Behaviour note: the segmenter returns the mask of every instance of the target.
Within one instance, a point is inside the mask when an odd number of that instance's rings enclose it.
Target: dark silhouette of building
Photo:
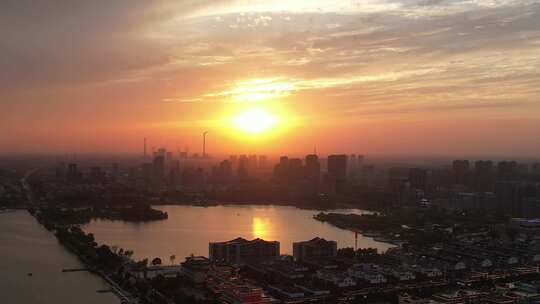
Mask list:
[[[289,180],[289,158],[286,156],[281,156],[280,158],[280,162],[274,167],[273,176],[273,181],[281,185],[285,185],[288,184]]]
[[[320,175],[321,167],[318,158],[318,156],[314,154],[310,154],[305,157],[305,176],[309,183],[313,186],[318,186],[320,181]]]
[[[411,168],[409,171],[409,179],[411,188],[414,189],[423,191],[425,193],[427,192],[428,178],[427,170],[418,168]]]
[[[399,206],[409,203],[409,201],[411,190],[410,182],[408,178],[403,176],[395,175],[391,175],[389,179],[388,186],[388,191],[392,197],[393,203]]]
[[[475,191],[480,192],[491,192],[494,190],[495,176],[494,168],[492,160],[479,160],[475,162],[474,181],[474,185]]]
[[[250,155],[249,158],[248,164],[248,168],[249,172],[254,172],[258,171],[259,167],[259,159],[257,155]]]
[[[516,216],[524,217],[535,216],[524,212],[528,209],[531,209],[532,206],[525,206],[540,198],[540,183],[509,181],[499,181],[495,186],[498,203],[500,211]]]
[[[337,242],[333,241],[328,241],[322,238],[317,237],[309,241],[297,242],[293,243],[293,256],[296,261],[302,261],[308,259],[329,258],[337,256]]]
[[[224,262],[237,265],[240,264],[255,262],[271,261],[279,258],[280,254],[280,243],[276,241],[266,241],[258,238],[250,241],[242,238],[238,238],[233,240],[225,242],[217,242],[209,244],[209,259],[215,262]]]
[[[230,160],[223,160],[216,169],[214,173],[214,181],[220,184],[228,184],[232,182],[233,174],[233,169],[232,164]]]
[[[119,164],[117,163],[112,163],[111,168],[111,180],[114,182],[118,181],[118,180],[120,177],[120,171]]]
[[[249,158],[245,155],[240,155],[239,159],[238,160],[238,176],[239,180],[246,180],[248,177],[249,173]]]
[[[289,182],[294,183],[298,182],[302,179],[304,174],[302,160],[299,158],[290,158],[288,164],[289,162],[288,171],[288,178]]]
[[[268,160],[267,161],[267,156],[263,155],[262,155],[260,156],[259,157],[259,169],[262,169],[263,170],[267,168],[267,164]]]
[[[470,165],[469,160],[454,160],[452,165],[453,179],[454,184],[467,185],[469,181],[469,175]]]
[[[165,156],[161,155],[161,152],[154,157],[153,163],[152,180],[154,186],[158,186],[162,185],[165,175]]]
[[[339,193],[343,193],[344,189],[347,178],[347,155],[342,154],[340,155],[332,155],[328,156],[327,164],[328,170],[328,178],[329,188],[330,192]]]
[[[67,177],[68,182],[75,183],[81,182],[82,180],[82,174],[83,173],[79,172],[77,164],[71,163],[72,164],[68,164]]]
[[[55,176],[58,181],[65,181],[67,178],[67,168],[65,163],[62,162],[58,164],[55,169]]]
[[[142,175],[145,185],[149,185],[152,183],[153,177],[153,164],[151,163],[144,163],[142,166]]]
[[[513,161],[500,161],[497,165],[497,172],[498,180],[506,181],[515,180],[517,179],[518,175],[518,166],[517,162]]]
[[[169,176],[169,184],[172,186],[177,186],[181,184],[181,174],[180,161],[178,160],[173,160],[171,163],[170,167]]]
[[[346,178],[347,168],[347,155],[330,155],[328,158],[328,174],[333,177],[337,179],[342,179]]]
[[[531,168],[531,172],[534,174],[540,174],[540,163],[535,163],[533,164],[532,164]]]
[[[95,166],[90,168],[90,171],[88,175],[88,182],[94,184],[103,183],[105,180],[105,172],[99,167]]]

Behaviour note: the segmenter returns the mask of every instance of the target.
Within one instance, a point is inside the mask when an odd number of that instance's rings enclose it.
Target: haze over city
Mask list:
[[[202,132],[208,131],[208,151],[210,155],[234,153],[307,154],[315,147],[322,153],[349,153],[439,155],[475,155],[533,157],[540,151],[540,102],[538,98],[540,87],[540,4],[536,1],[428,1],[424,0],[314,1],[183,1],[39,1],[3,1],[0,11],[0,104],[0,153],[75,153],[142,152],[142,140],[146,136],[152,146],[201,152]]]

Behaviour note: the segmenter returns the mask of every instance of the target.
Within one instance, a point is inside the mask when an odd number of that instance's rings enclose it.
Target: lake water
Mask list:
[[[83,227],[85,231],[93,233],[98,243],[134,250],[134,258],[138,259],[159,257],[167,264],[171,255],[176,255],[176,262],[181,262],[189,254],[208,256],[208,242],[226,241],[239,237],[250,239],[258,238],[280,241],[281,254],[292,254],[292,243],[311,239],[317,236],[330,240],[336,240],[339,248],[348,247],[354,247],[355,239],[353,232],[337,228],[326,223],[320,222],[312,218],[320,211],[298,209],[294,207],[284,206],[250,206],[228,205],[209,207],[181,206],[162,206],[154,207],[168,213],[168,220],[139,223],[132,223],[119,221],[95,220]],[[393,245],[376,241],[371,238],[358,235],[358,248],[365,248],[370,247],[385,251]],[[331,212],[354,213],[367,213],[367,211],[355,210],[336,210]]]
[[[83,267],[77,258],[62,247],[57,241],[54,235],[45,229],[26,211],[16,211],[12,212],[0,213],[0,303],[49,304],[66,303],[99,304],[116,304],[120,302],[116,296],[112,294],[97,293],[96,290],[107,288],[107,284],[99,277],[86,272],[62,273],[61,270],[65,268],[78,268]],[[27,275],[31,272],[32,276]]]

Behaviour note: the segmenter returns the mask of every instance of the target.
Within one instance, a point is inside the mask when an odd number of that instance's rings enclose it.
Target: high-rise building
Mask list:
[[[328,156],[327,164],[328,168],[328,179],[331,192],[335,192],[338,193],[343,191],[346,182],[347,176],[347,155],[341,154],[343,155],[332,155]]]
[[[475,162],[474,185],[475,191],[482,192],[492,192],[494,189],[495,178],[493,162],[490,160],[479,160]]]
[[[427,170],[418,168],[411,168],[409,171],[409,177],[410,185],[412,189],[421,190],[425,193],[427,190],[427,182],[428,184],[427,177]]]
[[[68,164],[67,176],[67,180],[72,183],[76,183],[81,181],[82,177],[82,174],[79,172],[77,164],[71,163],[72,164]]]
[[[142,166],[142,175],[145,185],[150,185],[153,179],[153,164],[151,163],[144,163]]]
[[[105,173],[102,171],[101,167],[93,166],[95,167],[91,167],[90,170],[88,177],[88,181],[91,183],[100,183],[104,182],[105,177]]]
[[[279,184],[283,185],[288,184],[289,178],[289,158],[286,156],[281,156],[280,158],[280,162],[274,167],[273,176],[274,181]]]
[[[517,178],[518,174],[518,165],[516,161],[500,161],[497,165],[497,171],[498,179],[507,181],[510,180],[514,180]]]
[[[225,262],[236,265],[240,264],[244,264],[252,262],[256,262],[271,261],[279,258],[280,254],[280,243],[276,241],[266,241],[258,238],[250,241],[242,238],[238,238],[233,240],[225,242],[217,242],[209,244],[209,259],[215,262]]]
[[[114,183],[115,182],[120,178],[120,171],[119,164],[117,163],[112,163],[111,168],[111,179]]]
[[[534,175],[535,174],[540,174],[540,163],[534,163],[533,165],[532,163],[531,170]]]
[[[530,214],[526,214],[524,211],[530,207],[525,208],[525,202],[530,202],[531,200],[540,199],[540,183],[530,182],[502,181],[496,183],[495,189],[500,211],[508,213],[514,216],[526,217],[533,216]]]
[[[399,205],[403,205],[409,203],[411,194],[411,183],[407,177],[397,176],[390,176],[388,183],[388,190],[392,197],[394,204]]]
[[[258,156],[256,155],[250,155],[249,157],[248,164],[248,168],[249,172],[256,172],[259,168],[259,163]]]
[[[454,160],[452,165],[453,173],[454,184],[467,185],[469,181],[469,176],[470,164],[468,160]]]
[[[358,167],[357,155],[356,154],[352,154],[349,156],[348,163],[348,169],[349,175],[353,175],[356,171]]]
[[[262,169],[263,170],[267,168],[267,156],[263,155],[259,156],[259,169]]]
[[[288,177],[290,182],[297,182],[302,179],[303,175],[303,167],[302,160],[299,158],[290,158],[288,162],[289,166],[288,167]]]
[[[338,179],[345,179],[347,174],[347,155],[332,155],[328,156],[328,174],[332,177]]]
[[[159,148],[157,152],[154,152],[154,157],[159,156],[161,156],[165,158],[166,156],[166,154],[167,152],[165,148]]]
[[[230,160],[223,160],[219,165],[217,175],[217,180],[221,183],[223,184],[230,183],[232,179],[233,173],[233,169],[232,164]]]
[[[238,156],[236,155],[230,155],[229,158],[229,162],[230,162],[233,169],[233,171],[238,168]]]
[[[155,185],[161,185],[162,182],[165,176],[165,156],[161,155],[162,154],[158,154],[154,157],[153,164],[153,169],[152,173],[153,177],[153,181]]]
[[[65,181],[67,178],[67,168],[65,163],[61,162],[56,167],[55,172],[55,176],[57,180],[61,181]]]
[[[171,163],[170,167],[169,176],[169,184],[172,186],[176,186],[180,185],[181,181],[181,174],[180,161],[178,160],[173,160]]]
[[[293,243],[293,256],[295,261],[303,261],[308,259],[331,258],[337,256],[337,242],[333,241],[328,241],[322,238],[317,237],[309,241],[297,242]]]
[[[171,152],[166,152],[165,159],[165,172],[171,171],[170,170],[173,159],[173,153]]]
[[[244,155],[240,155],[240,156],[238,160],[238,177],[240,180],[244,180],[248,178],[249,172],[249,160],[248,156]]]
[[[317,155],[315,154],[310,154],[305,157],[305,176],[308,181],[314,185],[318,185],[320,180],[320,172],[321,168],[319,160]]]

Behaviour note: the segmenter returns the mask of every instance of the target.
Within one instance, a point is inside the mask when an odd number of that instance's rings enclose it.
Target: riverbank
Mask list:
[[[299,203],[279,201],[262,200],[260,201],[209,201],[197,200],[186,202],[182,202],[171,200],[162,201],[156,200],[149,200],[153,206],[188,206],[205,207],[228,206],[274,206],[293,207],[302,210],[329,211],[339,209],[353,209],[364,210],[368,212],[377,212],[380,210],[362,208],[356,204],[346,203],[336,203],[325,205],[317,205],[306,203]]]
[[[37,303],[46,304],[69,303],[92,304],[98,303],[105,304],[120,304],[119,299],[111,293],[105,294],[95,292],[109,287],[100,277],[88,272],[63,273],[61,269],[70,268],[81,268],[85,267],[76,257],[59,244],[56,238],[45,229],[25,210],[17,210],[0,215],[0,268],[2,272],[2,284],[0,284],[0,293],[2,297],[2,303]]]
[[[129,291],[122,287],[127,282],[121,271],[126,264],[136,264],[130,258],[132,251],[110,247],[106,245],[98,245],[92,234],[84,232],[78,225],[54,222],[58,215],[51,216],[51,213],[44,213],[40,210],[30,210],[30,213],[48,230],[54,233],[60,244],[70,252],[75,255],[88,271],[100,277],[111,286],[111,291],[124,303],[138,303],[137,298],[133,293],[138,293],[137,289]]]

